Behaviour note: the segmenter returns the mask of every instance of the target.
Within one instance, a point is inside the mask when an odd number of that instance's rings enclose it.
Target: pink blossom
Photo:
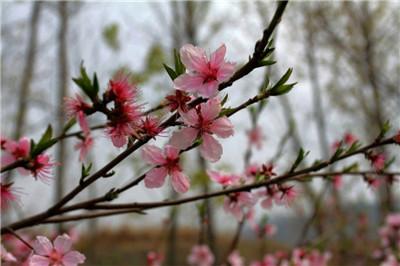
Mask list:
[[[261,201],[261,205],[264,209],[268,209],[272,207],[273,203],[277,204],[281,203],[281,199],[278,187],[277,185],[269,185],[260,191],[256,192],[259,197],[266,197]]]
[[[136,134],[136,130],[142,114],[139,106],[130,103],[128,104],[116,104],[114,109],[110,112],[113,114],[109,116],[109,121],[107,124],[106,132],[110,137],[114,146],[119,148],[123,146],[127,143],[128,137]]]
[[[145,135],[150,137],[154,137],[158,135],[162,132],[163,129],[160,127],[160,123],[159,119],[156,118],[151,116],[146,116],[148,117],[142,118],[139,128],[140,126],[140,132]]]
[[[87,123],[86,114],[87,112],[91,111],[92,107],[92,106],[85,102],[82,97],[78,94],[77,95],[76,93],[75,98],[70,97],[66,97],[64,101],[66,113],[69,118],[75,117],[77,120],[82,130],[85,134],[89,134],[90,131],[88,121]]]
[[[370,160],[372,165],[377,171],[382,171],[385,166],[385,155],[383,153],[380,153],[376,154],[371,154],[369,157]]]
[[[342,187],[343,183],[342,176],[340,175],[337,175],[333,176],[333,184],[334,188],[338,190],[339,189]]]
[[[207,245],[197,245],[193,246],[190,254],[188,258],[188,263],[192,266],[212,266],[215,260],[214,256]]]
[[[299,192],[292,186],[283,185],[279,187],[279,191],[281,192],[279,203],[281,203],[287,206],[290,206],[298,196],[299,194]]]
[[[250,177],[254,178],[257,174],[259,171],[259,166],[255,164],[252,164],[248,166],[245,171],[245,175],[248,177]]]
[[[231,214],[239,221],[243,219],[244,215],[244,209],[247,208],[251,208],[256,202],[256,200],[253,195],[249,192],[235,192],[237,193],[232,193],[225,197],[224,204],[224,211]]]
[[[257,149],[261,149],[262,147],[263,142],[265,138],[265,137],[262,131],[262,128],[258,126],[256,126],[247,132],[247,134],[250,145],[254,145]]]
[[[166,97],[167,102],[170,112],[177,110],[181,112],[186,112],[188,111],[188,107],[187,105],[190,101],[193,98],[184,92],[179,90],[175,90],[174,93],[167,96]]]
[[[163,259],[163,255],[159,253],[154,251],[151,251],[147,253],[147,266],[161,266],[164,258]]]
[[[386,218],[386,222],[389,226],[393,227],[398,228],[400,229],[400,213],[391,213],[393,214],[389,214]]]
[[[220,184],[225,187],[227,186],[234,185],[240,178],[239,176],[232,174],[228,174],[220,172],[214,171],[208,170],[210,171],[207,171],[208,176],[214,181]]]
[[[5,150],[5,145],[9,140],[8,138],[4,137],[1,135],[0,134],[0,138],[1,150]]]
[[[171,176],[172,184],[174,190],[180,193],[184,193],[187,192],[190,186],[190,182],[187,176],[183,173],[181,168],[179,164],[179,150],[172,146],[166,145],[163,152],[160,148],[153,145],[148,145],[142,149],[142,158],[150,164],[156,166],[147,173],[144,180],[145,186],[148,188],[156,188],[160,187],[164,184],[166,176],[169,175]]]
[[[23,137],[18,141],[8,140],[3,144],[5,152],[3,154],[1,160],[1,164],[3,165],[7,165],[12,163],[20,159],[24,159],[28,157],[29,157],[30,149],[30,141],[27,137]]]
[[[268,255],[265,255],[262,261],[256,261],[251,263],[250,266],[278,266],[278,260],[275,258],[276,257],[270,254],[266,254]]]
[[[344,135],[344,136],[343,140],[346,145],[350,146],[352,145],[358,140],[357,137],[356,137],[352,134],[348,132]]]
[[[106,95],[107,101],[114,101],[120,104],[127,103],[133,103],[136,99],[138,92],[138,90],[136,86],[129,81],[129,76],[127,76],[121,73],[119,73],[114,79],[109,81],[109,86],[107,92],[106,90]]]
[[[381,184],[381,180],[377,178],[369,177],[371,176],[366,176],[364,179],[368,186],[369,187],[374,190],[377,190]]]
[[[228,261],[230,266],[244,266],[244,261],[243,256],[242,258],[237,250],[236,250],[229,254],[227,261]]]
[[[5,184],[4,182],[0,182],[0,206],[1,210],[5,210],[9,207],[11,202],[17,202],[18,204],[19,200],[18,189],[14,187],[13,188],[13,183],[11,183]]]
[[[274,169],[275,166],[271,163],[267,164],[263,164],[261,168],[260,173],[261,174],[268,178],[274,176],[276,176],[276,172],[275,174]]]
[[[85,137],[73,147],[77,150],[79,150],[79,160],[82,161],[85,159],[89,151],[92,147],[94,142],[93,143],[93,138],[89,135]]]
[[[6,250],[2,244],[1,243],[1,248],[0,253],[1,251],[0,255],[2,263],[3,262],[17,262],[17,260],[14,255]]]
[[[224,59],[226,51],[226,47],[223,43],[215,52],[211,54],[209,60],[207,57],[205,52],[202,48],[196,47],[190,44],[185,44],[180,50],[181,59],[188,72],[176,78],[174,82],[176,89],[192,93],[197,93],[202,96],[207,98],[215,96],[218,91],[219,84],[229,79],[233,73],[235,64],[227,62]]]
[[[222,152],[222,145],[212,136],[214,134],[222,138],[227,138],[233,135],[233,125],[227,117],[222,117],[218,118],[221,108],[220,101],[217,99],[211,99],[204,103],[200,104],[194,109],[189,110],[187,113],[182,113],[181,115],[184,122],[188,127],[181,129],[180,131],[174,132],[169,143],[181,150],[188,148],[196,139],[198,137],[202,138],[202,142],[200,146],[200,154],[206,159],[212,162],[216,162],[221,158]]]
[[[30,261],[30,266],[75,266],[84,263],[85,259],[86,259],[84,255],[77,251],[71,250],[72,242],[68,235],[65,234],[57,237],[54,241],[54,244],[51,243],[49,239],[43,236],[37,236],[36,240],[33,244],[34,250],[34,255],[31,256]]]
[[[45,154],[40,154],[37,156],[28,164],[27,169],[29,169],[30,173],[36,178],[34,179],[39,179],[44,182],[47,183],[52,177],[52,167],[58,164],[53,162],[52,162],[49,156]]]

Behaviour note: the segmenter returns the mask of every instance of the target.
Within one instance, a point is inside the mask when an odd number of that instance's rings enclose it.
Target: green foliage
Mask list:
[[[92,82],[88,76],[88,75],[84,66],[83,67],[83,62],[81,63],[80,72],[81,76],[77,78],[73,78],[73,80],[82,90],[92,101],[95,100],[99,91],[99,87],[97,78],[96,73],[94,73],[93,78],[93,84]]]
[[[86,168],[85,164],[82,164],[81,170],[81,174],[80,183],[83,183],[86,177],[88,177],[90,175],[90,171],[92,167],[92,163],[89,163],[89,164]]]
[[[117,51],[120,49],[120,43],[118,38],[119,34],[119,25],[116,23],[112,23],[112,24],[105,26],[102,33],[103,38],[105,42],[112,50]]]
[[[174,80],[179,76],[184,73],[185,73],[186,69],[181,60],[179,53],[174,49],[174,69],[171,67],[165,64],[163,64],[164,68],[171,79],[172,80]]]
[[[31,148],[30,155],[33,159],[35,157],[53,145],[57,142],[57,139],[52,139],[52,129],[51,125],[48,125],[47,129],[45,131],[37,144],[32,140],[31,141]]]
[[[293,68],[289,68],[286,72],[279,80],[269,91],[270,95],[275,96],[282,95],[288,93],[297,83],[284,84],[288,81],[288,80],[292,73]]]
[[[309,151],[305,152],[301,147],[298,153],[297,157],[291,168],[289,172],[294,172],[295,170],[310,152]]]

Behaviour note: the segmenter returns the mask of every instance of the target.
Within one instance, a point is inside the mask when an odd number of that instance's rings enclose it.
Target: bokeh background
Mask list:
[[[28,136],[37,140],[49,123],[59,132],[64,119],[63,95],[72,95],[79,91],[70,78],[78,76],[82,60],[89,73],[96,72],[102,88],[106,89],[108,80],[119,70],[129,71],[141,92],[140,99],[147,107],[154,106],[173,90],[173,85],[161,64],[173,64],[173,50],[187,43],[198,45],[211,52],[224,42],[227,47],[227,58],[239,65],[245,63],[272,16],[277,3],[270,1],[201,1],[179,2],[161,1],[111,2],[1,2],[1,134],[13,138]],[[365,143],[372,142],[387,119],[397,129],[400,125],[399,2],[310,2],[291,2],[274,36],[274,59],[277,63],[267,68],[254,71],[228,89],[228,105],[235,106],[256,93],[267,75],[274,82],[290,67],[295,68],[291,80],[298,83],[289,95],[270,99],[258,120],[266,138],[261,149],[253,149],[250,162],[257,163],[275,162],[279,174],[292,164],[300,147],[310,151],[305,164],[329,157],[332,144],[349,131]],[[275,207],[267,211],[257,207],[256,220],[266,219],[278,229],[273,237],[259,238],[250,227],[245,225],[239,250],[250,260],[260,258],[263,252],[289,248],[305,242],[334,251],[336,265],[356,265],[347,263],[356,259],[362,266],[371,263],[370,254],[377,241],[376,229],[388,212],[399,211],[399,184],[373,192],[363,181],[348,177],[340,191],[333,192],[331,185],[319,180],[302,185],[302,197],[291,208]],[[237,225],[236,220],[222,211],[222,199],[218,198],[210,201],[148,211],[146,215],[131,214],[80,222],[34,227],[34,231],[50,235],[57,230],[66,231],[72,230],[81,236],[78,244],[88,257],[88,265],[144,265],[147,250],[157,250],[164,253],[167,265],[184,265],[190,247],[197,241],[200,230],[217,257],[224,256]],[[63,164],[55,171],[53,180],[49,185],[15,173],[10,177],[23,191],[21,202],[1,217],[3,224],[37,213],[74,187],[79,180],[81,166],[74,148],[76,140],[68,139],[62,156],[55,147],[51,151],[54,158]],[[246,132],[251,128],[249,111],[234,115],[235,137],[223,141],[224,155],[217,164],[208,164],[207,168],[244,173],[245,154],[248,144]],[[147,169],[139,154],[134,154],[117,167],[115,177],[100,180],[77,197],[76,201],[102,195],[110,189],[127,183]],[[204,164],[196,150],[184,155],[184,168],[191,178],[193,186],[188,195],[218,189],[205,177]],[[95,131],[95,145],[87,160],[96,170],[119,153],[102,131]],[[154,201],[177,197],[167,185],[162,189],[150,190],[141,185],[117,198],[116,202]],[[369,168],[368,162],[360,155],[355,160],[336,165],[335,170],[355,162]],[[206,222],[199,216],[198,207],[202,204],[206,206]],[[389,156],[399,154],[398,147],[384,149]],[[91,125],[101,124],[102,117],[90,117]],[[395,162],[389,170],[399,170],[400,163]],[[164,144],[169,138],[161,137],[155,143]]]

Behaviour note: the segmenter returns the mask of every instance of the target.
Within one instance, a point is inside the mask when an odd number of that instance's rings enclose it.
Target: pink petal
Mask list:
[[[212,123],[210,127],[211,132],[222,138],[226,138],[232,136],[234,133],[234,127],[230,120],[226,117],[221,117],[212,122]]]
[[[127,143],[127,139],[126,136],[118,135],[112,135],[111,138],[113,145],[118,148],[122,147]]]
[[[224,60],[224,59],[226,52],[226,48],[225,44],[222,44],[217,50],[210,55],[210,64],[212,68],[219,68],[219,67]]]
[[[164,149],[164,151],[166,158],[171,159],[177,159],[179,156],[179,150],[175,147],[170,145],[166,145]]]
[[[70,251],[63,257],[62,261],[64,266],[76,266],[77,264],[81,264],[85,262],[86,258],[83,254],[77,251]]]
[[[53,246],[49,239],[43,236],[38,236],[37,235],[36,240],[33,244],[34,249],[37,254],[43,256],[48,255],[52,252],[53,248]]]
[[[33,255],[30,259],[29,262],[29,266],[49,266],[50,262],[51,262],[49,258],[37,255]]]
[[[148,188],[158,188],[162,186],[164,184],[166,176],[167,176],[167,169],[164,167],[157,167],[159,168],[154,168],[152,169],[148,172],[147,173],[144,180],[145,186]]]
[[[221,110],[221,106],[220,101],[216,98],[208,100],[206,103],[201,104],[201,114],[204,120],[209,121],[211,121],[218,117],[219,114]]]
[[[193,128],[184,128],[180,130],[173,133],[171,138],[169,142],[169,144],[176,147],[181,150],[183,150],[187,148],[192,145],[197,137],[198,133],[198,130]]]
[[[30,139],[25,137],[24,137],[20,139],[19,144],[19,148],[24,151],[25,156],[28,156],[29,155],[30,147]]]
[[[232,63],[223,62],[218,70],[217,77],[218,81],[221,82],[228,80],[233,74],[235,70],[235,65],[236,64]]]
[[[204,78],[202,76],[189,74],[185,73],[187,74],[183,74],[175,79],[174,81],[175,89],[184,91],[192,93],[196,92],[202,87],[204,82]]]
[[[187,192],[190,186],[190,182],[187,176],[181,172],[179,171],[176,171],[172,172],[172,185],[175,191],[179,193],[183,193]]]
[[[215,96],[218,92],[218,88],[219,84],[217,80],[213,80],[203,84],[197,88],[197,91],[199,95],[204,97],[207,98],[211,98]]]
[[[158,165],[162,165],[165,163],[165,159],[163,153],[161,149],[153,145],[146,145],[142,150],[142,156],[144,160],[150,164]]]
[[[222,153],[222,147],[220,143],[214,138],[211,135],[207,134],[203,134],[202,138],[203,142],[200,146],[200,152],[204,159],[214,162],[218,161],[221,157]]]
[[[68,235],[65,234],[61,236],[57,236],[57,237],[54,242],[54,247],[59,253],[64,254],[71,250],[72,242]]]
[[[190,44],[185,44],[180,50],[181,60],[188,70],[196,71],[201,72],[205,68],[207,68],[207,58],[205,52],[202,48],[196,47]]]
[[[198,122],[199,118],[197,112],[196,114],[196,110],[192,109],[185,113],[180,113],[180,114],[184,123],[189,126],[196,126]]]
[[[221,179],[221,177],[220,173],[215,171],[209,170],[208,169],[207,173],[211,180],[212,180],[219,183]]]
[[[4,166],[5,166],[14,162],[15,161],[15,157],[10,154],[9,154],[5,152],[3,152],[1,159],[1,165]]]
[[[86,135],[90,134],[90,130],[89,125],[86,118],[85,114],[81,111],[80,112],[79,111],[77,115],[78,121],[78,122],[84,134]]]

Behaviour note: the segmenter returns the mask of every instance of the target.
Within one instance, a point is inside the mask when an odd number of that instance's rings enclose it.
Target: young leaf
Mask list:
[[[184,73],[186,69],[181,60],[180,55],[177,51],[178,50],[174,49],[174,58],[175,68],[175,72],[177,75],[178,76]]]
[[[178,75],[176,73],[173,69],[165,64],[163,64],[164,67],[166,71],[171,79],[171,80],[175,80]]]
[[[309,153],[309,151],[305,152],[301,147],[298,153],[297,157],[291,168],[289,172],[294,172],[295,170],[304,159]]]

